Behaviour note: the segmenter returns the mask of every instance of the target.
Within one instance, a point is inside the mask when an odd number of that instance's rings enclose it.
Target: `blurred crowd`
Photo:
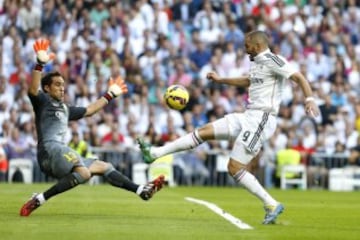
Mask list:
[[[247,74],[250,62],[244,50],[244,37],[247,32],[259,29],[268,33],[273,51],[284,56],[310,81],[317,102],[321,110],[321,117],[314,121],[306,117],[303,104],[304,98],[296,85],[288,81],[280,109],[278,130],[264,147],[264,153],[260,160],[260,167],[274,166],[277,151],[287,148],[295,148],[303,153],[303,161],[308,164],[308,156],[315,152],[334,153],[339,151],[349,155],[360,147],[359,135],[360,127],[360,7],[359,1],[325,0],[162,0],[107,1],[87,0],[0,0],[0,126],[0,172],[6,172],[7,165],[5,161],[20,157],[29,158],[36,162],[36,135],[32,110],[27,94],[27,90],[35,60],[32,45],[37,38],[48,38],[51,42],[51,51],[56,54],[56,59],[45,67],[45,72],[58,71],[62,73],[67,84],[65,101],[71,105],[85,106],[102,95],[106,91],[108,78],[120,75],[126,80],[129,90],[127,95],[111,102],[105,109],[95,116],[70,124],[67,142],[80,141],[89,146],[125,149],[136,149],[135,136],[141,135],[154,144],[162,144],[228,113],[243,110],[247,103],[246,89],[209,83],[205,76],[211,69],[223,77],[234,77]],[[204,164],[208,150],[226,151],[232,143],[220,142],[207,143],[182,158],[182,164],[198,170],[194,172],[204,177],[209,175]],[[181,84],[187,87],[191,97],[188,106],[181,112],[170,110],[163,104],[162,95],[169,84]],[[141,161],[140,155],[133,154],[134,161]],[[357,156],[350,161],[356,164]]]

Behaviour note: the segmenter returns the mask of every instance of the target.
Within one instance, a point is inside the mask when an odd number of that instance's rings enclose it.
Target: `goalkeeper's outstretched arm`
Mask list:
[[[42,75],[42,72],[38,70],[34,69],[33,68],[32,75],[32,79],[30,85],[28,89],[28,93],[33,96],[37,96],[38,94],[40,83]]]
[[[49,62],[50,60],[54,59],[55,55],[52,53],[47,53],[50,43],[47,39],[37,39],[33,45],[33,48],[36,54],[36,58],[37,62],[35,67],[33,71],[32,72],[32,78],[28,91],[29,94],[34,96],[38,95],[38,92],[42,76],[42,72],[43,66]]]
[[[115,79],[110,78],[108,91],[100,98],[94,102],[89,105],[86,109],[85,117],[90,116],[94,114],[104,107],[106,105],[113,99],[123,94],[128,92],[127,86],[120,76]]]

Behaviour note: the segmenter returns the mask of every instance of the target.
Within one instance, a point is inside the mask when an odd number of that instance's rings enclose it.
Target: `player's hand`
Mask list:
[[[320,112],[318,107],[314,100],[309,100],[311,101],[306,101],[305,104],[305,110],[307,114],[314,118],[319,116]]]
[[[108,92],[107,93],[113,98],[115,98],[119,96],[128,92],[128,90],[127,86],[122,78],[120,76],[114,79],[112,78],[111,77],[109,81],[109,85]]]
[[[33,45],[33,48],[36,54],[37,62],[39,64],[43,66],[44,65],[55,58],[55,54],[53,53],[48,53],[49,44],[50,44],[49,40],[45,39],[37,39]]]
[[[221,79],[218,75],[217,73],[212,71],[213,72],[210,72],[206,75],[207,79],[211,80],[215,82],[220,82],[221,80]]]

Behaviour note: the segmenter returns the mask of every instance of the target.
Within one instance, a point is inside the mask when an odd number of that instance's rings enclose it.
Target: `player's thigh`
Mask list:
[[[259,152],[260,151],[252,152],[248,151],[245,145],[240,141],[235,141],[233,147],[233,148],[230,153],[230,158],[237,162],[241,163],[243,165],[248,165],[256,156]]]
[[[246,113],[245,117],[241,119],[241,124],[242,128],[240,133],[237,137],[235,141],[238,144],[242,143],[248,151],[253,152],[258,152],[262,146],[262,144],[272,136],[276,128],[276,118],[268,113],[259,111],[252,111]]]
[[[61,178],[66,175],[70,173],[73,169],[75,167],[85,166],[81,156],[74,150],[69,147],[65,146],[57,146],[57,148],[52,150],[50,161],[51,159],[51,167],[52,175],[57,178]]]
[[[240,133],[242,128],[241,121],[242,117],[243,119],[243,113],[231,113],[233,114],[229,114],[224,117],[214,121],[212,124],[214,132],[214,135],[215,139],[220,140],[234,140]]]
[[[101,161],[102,160],[88,158],[84,160],[85,165],[90,171],[92,175],[101,175],[103,174],[110,169],[113,168],[112,164],[107,162]]]
[[[230,155],[234,160],[246,165],[258,154],[263,144],[263,142],[270,138],[270,136],[274,133],[276,126],[276,119],[272,116],[267,113],[257,111],[246,112],[246,113],[237,118],[239,122],[238,124],[241,128],[234,142],[233,148]]]

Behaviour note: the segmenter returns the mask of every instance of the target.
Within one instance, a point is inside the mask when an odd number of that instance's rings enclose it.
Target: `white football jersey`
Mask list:
[[[247,107],[249,109],[263,110],[272,114],[277,114],[278,112],[285,86],[285,81],[293,74],[297,71],[285,58],[274,54],[269,49],[257,55],[251,63],[249,74],[250,84],[249,91],[249,103]]]

